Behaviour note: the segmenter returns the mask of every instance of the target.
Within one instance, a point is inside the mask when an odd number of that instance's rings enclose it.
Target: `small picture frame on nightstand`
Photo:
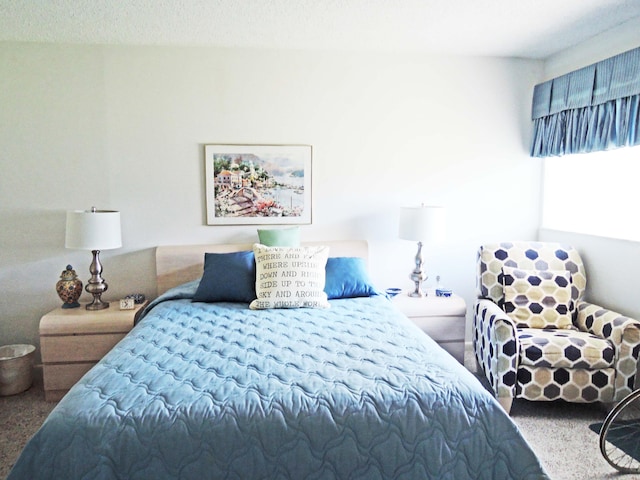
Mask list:
[[[135,308],[135,300],[132,298],[123,298],[125,299],[120,299],[120,303],[119,301],[121,311],[122,310],[131,310]]]

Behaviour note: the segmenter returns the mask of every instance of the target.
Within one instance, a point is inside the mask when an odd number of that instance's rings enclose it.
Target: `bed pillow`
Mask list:
[[[296,247],[300,246],[300,234],[299,227],[290,227],[292,228],[270,229],[258,229],[259,243],[266,246],[275,247]]]
[[[256,274],[254,255],[253,251],[244,251],[229,253],[205,253],[204,270],[202,278],[192,301],[205,302],[250,302],[256,298],[255,286]]]
[[[357,257],[330,257],[327,261],[325,270],[326,275],[324,291],[329,299],[364,297],[376,295],[377,291],[371,284],[367,271],[364,259]]]
[[[250,309],[291,308],[305,307],[310,308],[329,308],[327,296],[324,291],[325,281],[325,268],[330,247],[324,246],[296,247],[270,247],[260,244],[254,244],[253,251],[255,256],[256,270],[255,290],[257,298],[250,305]]]
[[[569,271],[547,271],[525,270],[509,267],[503,267],[503,285],[505,298],[503,306],[504,311],[515,321],[518,327],[566,329],[572,327],[571,312],[572,299],[571,294],[571,275]]]

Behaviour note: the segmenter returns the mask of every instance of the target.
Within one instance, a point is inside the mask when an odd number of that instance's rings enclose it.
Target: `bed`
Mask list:
[[[135,328],[67,393],[23,450],[8,479],[257,479],[392,478],[421,479],[535,479],[548,478],[530,447],[496,401],[468,371],[400,313],[384,295],[379,295],[366,277],[367,242],[354,241],[300,246],[305,252],[323,250],[325,266],[323,284],[331,292],[319,300],[308,293],[302,296],[303,308],[276,308],[272,305],[239,301],[196,301],[208,280],[232,296],[241,294],[242,284],[234,268],[254,262],[254,296],[267,302],[276,300],[264,295],[273,277],[267,267],[279,263],[270,250],[253,250],[252,245],[157,247],[156,258],[159,297],[152,302]],[[308,267],[313,261],[297,261]]]

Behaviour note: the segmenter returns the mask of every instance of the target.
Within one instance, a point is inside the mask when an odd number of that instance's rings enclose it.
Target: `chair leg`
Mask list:
[[[510,411],[513,401],[513,397],[498,397],[497,399],[501,406],[505,411],[509,415]]]

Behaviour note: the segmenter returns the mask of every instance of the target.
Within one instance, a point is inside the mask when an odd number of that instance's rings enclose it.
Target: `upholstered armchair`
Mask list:
[[[509,413],[514,397],[540,402],[561,399],[572,402],[617,402],[633,390],[640,347],[640,322],[584,301],[586,282],[585,268],[578,252],[572,247],[550,242],[506,242],[481,246],[478,253],[477,266],[477,299],[474,311],[474,352],[479,365],[504,409]]]

